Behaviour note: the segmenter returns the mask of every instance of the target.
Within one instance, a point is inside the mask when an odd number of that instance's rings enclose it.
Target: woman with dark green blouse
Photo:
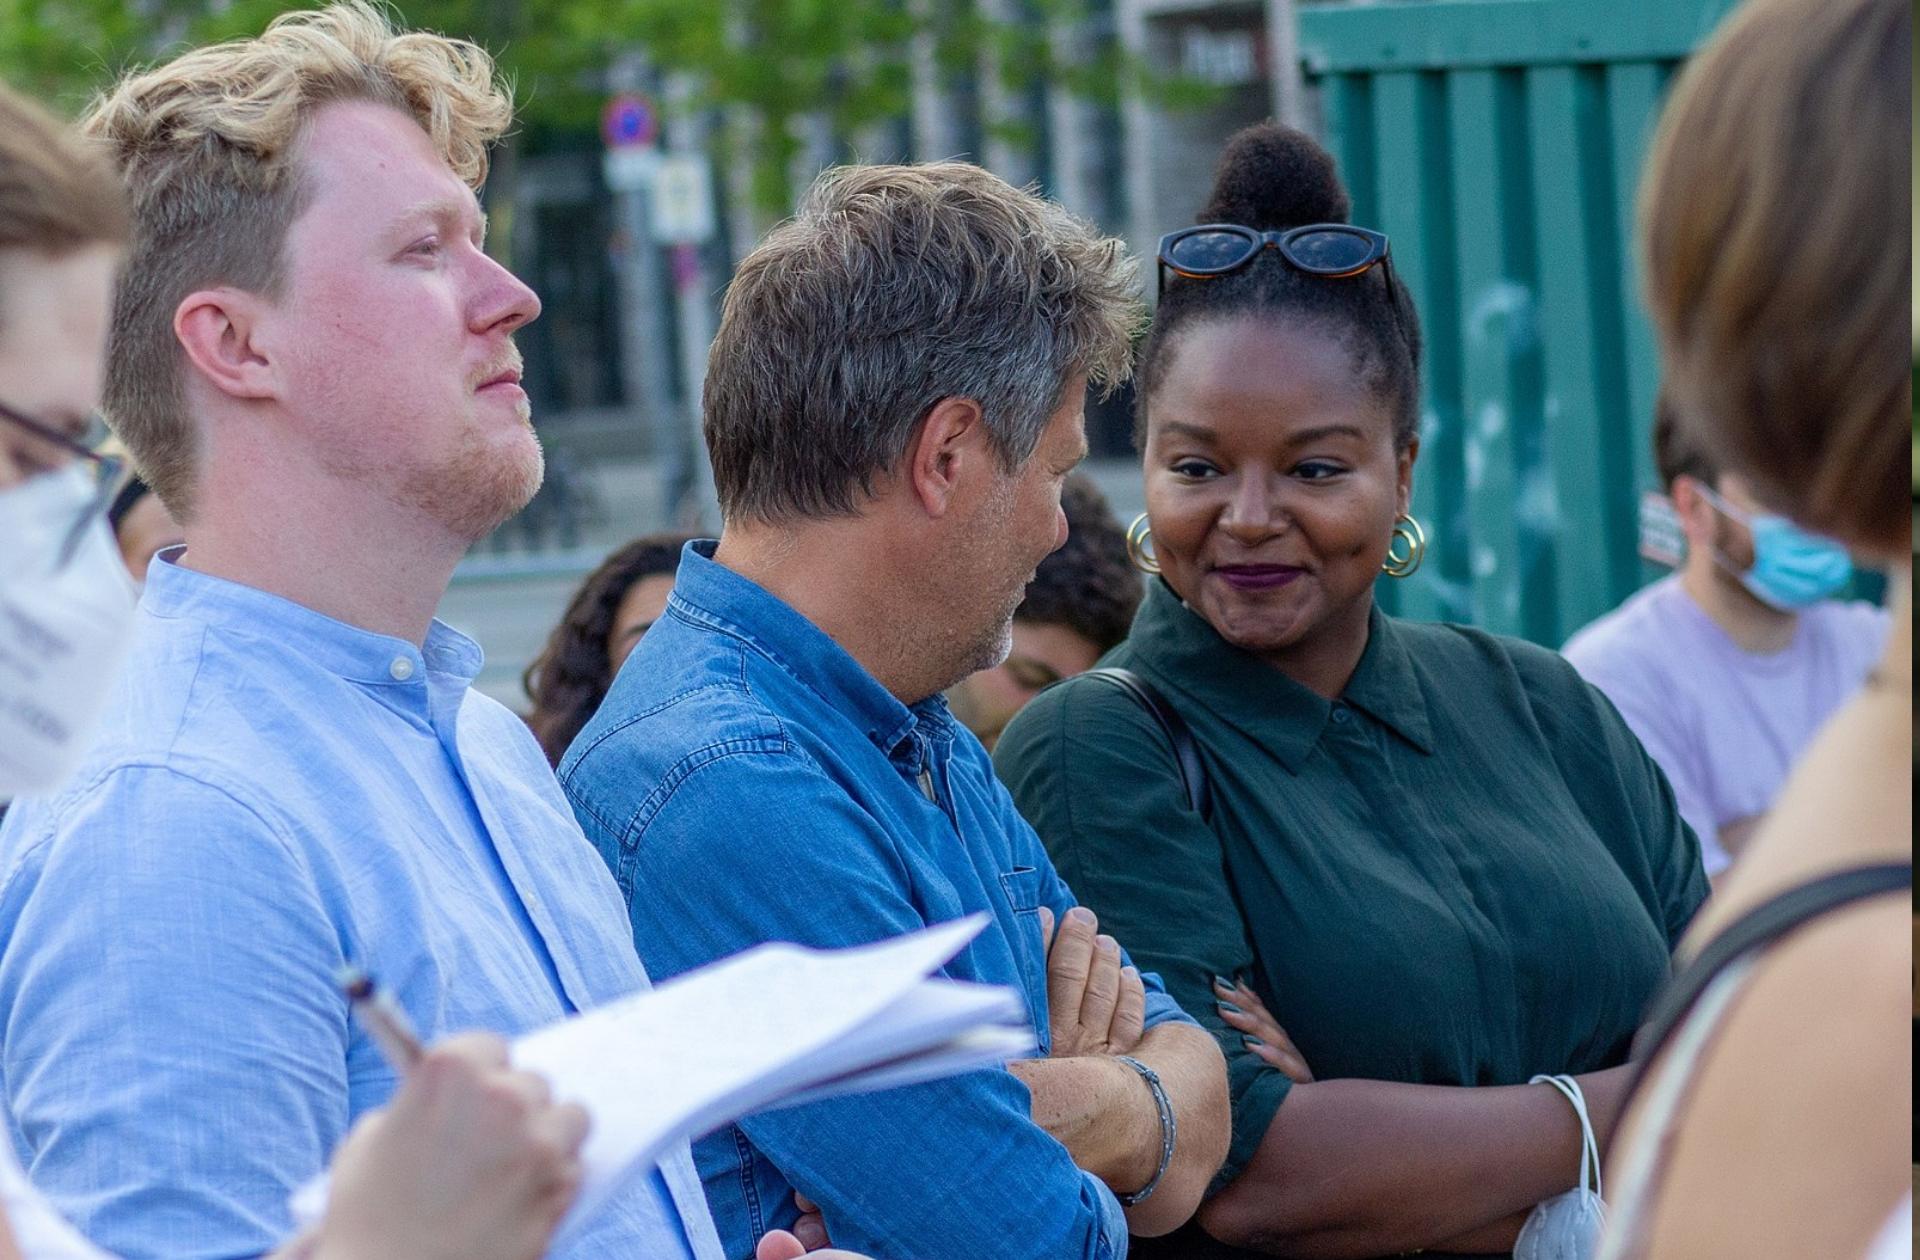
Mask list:
[[[1419,534],[1406,517],[1417,450],[1417,328],[1388,265],[1329,275],[1358,234],[1235,247],[1230,235],[1162,249],[1176,266],[1143,356],[1140,385],[1153,582],[1127,641],[1105,659],[1144,678],[1192,728],[1212,795],[1205,818],[1192,809],[1169,737],[1139,700],[1104,678],[1072,679],[1037,698],[1003,734],[995,765],[1077,896],[1222,1040],[1235,1107],[1232,1150],[1195,1227],[1139,1255],[1507,1253],[1533,1206],[1577,1184],[1581,1133],[1569,1103],[1535,1074],[1577,1077],[1603,1145],[1619,1110],[1630,1038],[1708,884],[1666,781],[1607,702],[1550,651],[1462,627],[1401,622],[1373,607],[1374,579],[1417,559]],[[1234,138],[1203,219],[1272,232],[1345,219],[1348,202],[1325,152],[1304,135],[1266,124]]]

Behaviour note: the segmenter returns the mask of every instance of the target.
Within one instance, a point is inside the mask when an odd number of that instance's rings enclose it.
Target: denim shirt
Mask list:
[[[52,796],[17,803],[0,830],[0,1069],[8,1133],[36,1185],[95,1242],[124,1257],[210,1258],[260,1255],[291,1233],[288,1194],[322,1169],[354,1118],[389,1099],[397,1080],[335,989],[334,972],[347,959],[366,966],[393,992],[426,1038],[474,1028],[512,1036],[645,985],[616,889],[577,826],[524,723],[468,687],[482,660],[473,642],[436,622],[423,646],[354,628],[277,597],[177,566],[168,552],[152,564],[130,656],[97,743],[73,778]],[[645,1256],[719,1260],[718,1244],[684,1143],[651,1176],[637,1175],[563,1254],[569,1260]]]
[[[1044,1049],[1048,1027],[1039,906],[1061,916],[1076,903],[993,773],[981,744],[953,720],[941,696],[903,705],[825,633],[764,589],[712,561],[712,542],[689,544],[666,613],[634,650],[600,709],[561,762],[561,782],[626,898],[638,951],[657,976],[676,974],[769,939],[832,947],[860,944],[984,910],[994,922],[943,970],[953,978],[1016,986],[1025,996]],[[999,1067],[905,1088],[753,1115],[696,1143],[694,1152],[728,1257],[747,1258],[760,1231],[792,1223],[795,1188],[819,1204],[835,1245],[891,1260],[967,1255],[1007,1260],[1117,1260],[1127,1252],[1126,1222],[1114,1195],[1031,1120],[1028,1089]],[[1186,1018],[1148,975],[1148,1026]]]

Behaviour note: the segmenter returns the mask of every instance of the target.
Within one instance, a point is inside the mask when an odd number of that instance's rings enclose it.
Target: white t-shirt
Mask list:
[[[111,1260],[108,1254],[92,1246],[83,1236],[56,1213],[46,1199],[33,1188],[17,1161],[11,1142],[0,1134],[0,1201],[23,1260]]]
[[[1768,812],[1790,769],[1823,724],[1859,688],[1882,652],[1891,619],[1885,610],[1860,602],[1826,601],[1801,612],[1794,641],[1781,652],[1761,656],[1744,651],[1684,590],[1677,574],[1654,583],[1572,637],[1563,653],[1582,675],[1607,695],[1672,784],[1681,814],[1699,836],[1706,873],[1715,875],[1732,861],[1716,840],[1723,826]]]
[[[1878,1237],[1866,1253],[1865,1260],[1909,1260],[1914,1254],[1913,1215],[1913,1198],[1910,1191],[1895,1209]]]

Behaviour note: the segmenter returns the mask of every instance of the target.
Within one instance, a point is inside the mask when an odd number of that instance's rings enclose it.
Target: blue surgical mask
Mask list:
[[[1779,515],[1741,512],[1704,485],[1700,491],[1718,511],[1747,527],[1752,535],[1754,561],[1745,571],[1735,569],[1723,556],[1717,557],[1757,599],[1779,611],[1791,612],[1805,609],[1842,591],[1852,578],[1854,567],[1848,551],[1837,542],[1812,534]]]

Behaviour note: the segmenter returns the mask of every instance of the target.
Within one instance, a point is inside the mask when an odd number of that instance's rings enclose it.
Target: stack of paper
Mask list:
[[[593,1123],[583,1151],[585,1182],[559,1236],[586,1220],[627,1175],[649,1168],[672,1143],[711,1131],[743,1115],[842,1094],[895,1087],[1021,1057],[1036,1046],[1024,1001],[1015,990],[931,976],[989,922],[980,914],[877,944],[828,952],[779,943],[762,946],[520,1038],[511,1047],[514,1066],[545,1075],[557,1098],[580,1103]],[[310,1223],[324,1211],[323,1179],[307,1186],[295,1197],[295,1215]]]

